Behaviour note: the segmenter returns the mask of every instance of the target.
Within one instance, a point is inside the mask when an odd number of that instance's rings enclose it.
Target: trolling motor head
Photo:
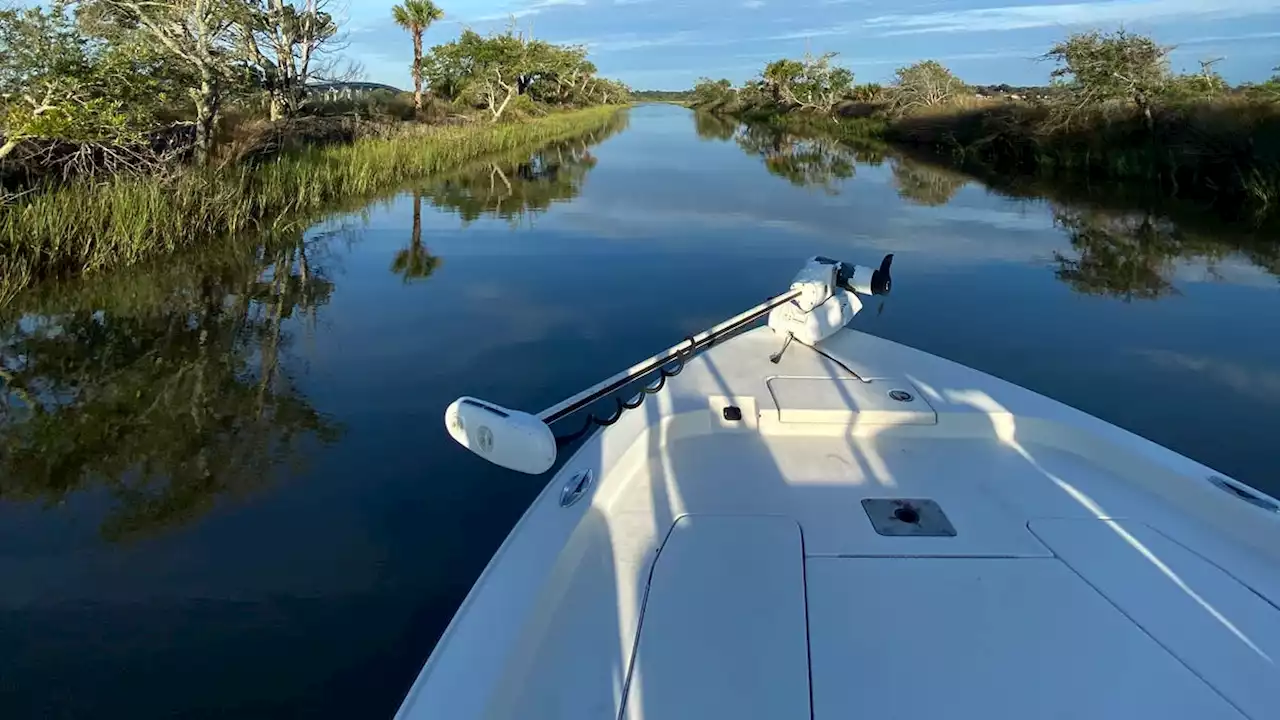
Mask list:
[[[791,303],[779,306],[770,312],[768,324],[771,329],[789,342],[793,339],[808,345],[814,345],[828,338],[846,326],[864,307],[858,295],[887,295],[892,288],[891,269],[893,255],[889,254],[884,258],[879,269],[849,264],[819,256],[812,259],[802,268],[793,281],[791,291],[799,293]],[[776,362],[782,357],[780,353],[774,356]]]
[[[445,414],[446,429],[455,441],[494,464],[528,474],[543,474],[555,464],[559,444],[549,425],[582,410],[598,400],[618,394],[642,379],[652,376],[671,362],[683,363],[699,351],[751,326],[769,312],[768,326],[787,339],[814,345],[841,330],[863,307],[858,295],[887,295],[891,289],[890,267],[894,255],[887,255],[878,269],[844,263],[819,256],[809,260],[794,280],[788,293],[771,299],[693,337],[535,415],[505,408],[476,398],[463,397],[451,404]],[[619,403],[618,414],[636,406]]]

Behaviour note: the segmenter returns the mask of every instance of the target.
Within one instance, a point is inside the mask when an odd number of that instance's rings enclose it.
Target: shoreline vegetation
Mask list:
[[[346,199],[370,197],[495,156],[532,153],[548,144],[592,133],[610,125],[630,100],[629,87],[598,76],[584,46],[541,42],[515,26],[486,36],[465,29],[457,39],[423,50],[423,36],[445,13],[429,0],[406,0],[391,13],[413,44],[412,93],[358,81],[360,70],[343,57],[344,31],[324,0],[56,0],[39,7],[0,10],[0,306],[34,282],[126,267],[176,250],[256,230],[272,232],[313,217]]]
[[[0,301],[5,301],[38,279],[94,272],[128,265],[204,241],[257,229],[278,231],[301,218],[304,223],[335,202],[348,198],[365,198],[491,157],[533,152],[548,144],[577,137],[607,126],[621,108],[610,106],[568,111],[520,123],[455,126],[413,126],[395,129],[387,136],[369,136],[349,143],[299,149],[261,164],[187,172],[173,179],[119,177],[103,182],[75,179],[55,189],[38,192],[0,210]]]
[[[1081,186],[1121,182],[1212,207],[1225,218],[1262,224],[1280,216],[1280,74],[1264,83],[1230,87],[1206,61],[1197,73],[1174,74],[1168,62],[1170,49],[1147,37],[1120,31],[1112,33],[1090,32],[1073,34],[1050,49],[1042,58],[1054,64],[1048,87],[1005,93],[996,88],[970,88],[941,63],[926,60],[897,70],[889,85],[855,84],[853,72],[837,64],[835,53],[771,62],[755,78],[735,88],[729,80],[702,79],[689,95],[689,104],[696,110],[793,131],[826,134],[848,142],[886,143],[982,177],[1023,176]]]
[[[753,123],[743,125],[731,119],[703,113],[695,116],[697,135],[705,140],[732,142],[747,155],[758,159],[768,173],[795,186],[837,195],[864,167],[888,167],[891,185],[901,200],[916,206],[937,207],[949,204],[965,186],[979,181],[988,193],[1041,203],[1069,242],[1070,250],[1053,251],[1054,275],[1080,293],[1118,298],[1126,302],[1154,299],[1177,293],[1176,280],[1179,262],[1202,262],[1209,271],[1230,258],[1242,259],[1271,276],[1280,277],[1280,247],[1271,228],[1225,223],[1213,210],[1169,198],[1140,185],[1112,184],[1110,192],[1100,193],[1063,183],[1024,176],[976,178],[969,172],[917,159],[886,144],[844,141],[827,132],[780,128],[777,124]]]

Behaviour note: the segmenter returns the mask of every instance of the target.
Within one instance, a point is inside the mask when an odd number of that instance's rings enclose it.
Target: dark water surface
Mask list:
[[[498,470],[450,443],[441,423],[444,406],[464,392],[534,412],[638,359],[785,288],[805,257],[821,254],[868,264],[896,252],[894,297],[855,320],[854,327],[966,363],[1096,414],[1272,493],[1279,491],[1280,337],[1280,243],[1223,228],[1177,224],[1139,207],[1120,213],[1002,196],[960,176],[914,163],[724,124],[667,105],[633,109],[627,130],[420,187],[302,232],[284,232],[88,282],[42,288],[0,317],[0,717],[390,717],[475,577],[545,480]]]

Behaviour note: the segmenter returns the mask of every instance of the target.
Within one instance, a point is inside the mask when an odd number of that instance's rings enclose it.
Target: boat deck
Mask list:
[[[587,443],[554,480],[485,575],[510,567],[538,590],[523,613],[504,601],[487,576],[464,608],[489,622],[455,628],[451,643],[510,636],[515,648],[494,657],[491,690],[474,713],[442,694],[418,704],[455,717],[789,718],[1272,718],[1280,707],[1280,549],[1274,516],[1209,483],[1207,468],[1033,393],[937,358],[847,330],[823,346],[827,355],[795,346],[775,365],[776,338],[758,330],[698,358],[662,392]],[[574,472],[596,473],[589,505],[559,508],[560,484]],[[893,390],[907,390],[908,400],[890,399]]]

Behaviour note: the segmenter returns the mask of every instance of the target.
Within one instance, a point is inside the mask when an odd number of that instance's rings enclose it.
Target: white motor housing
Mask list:
[[[768,326],[776,333],[783,337],[792,336],[796,340],[807,345],[815,345],[833,335],[846,326],[863,308],[861,300],[853,293],[839,288],[826,300],[811,310],[805,311],[797,300],[781,305],[770,312]]]
[[[523,473],[535,475],[544,473],[554,465],[557,454],[557,444],[552,430],[538,417],[523,412],[511,410],[470,397],[463,397],[452,403],[446,410],[445,419],[446,428],[455,441],[492,463]]]
[[[790,290],[800,292],[799,296],[792,302],[802,312],[809,312],[829,299],[837,289],[837,274],[840,267],[837,262],[818,257],[809,260],[791,282]]]

